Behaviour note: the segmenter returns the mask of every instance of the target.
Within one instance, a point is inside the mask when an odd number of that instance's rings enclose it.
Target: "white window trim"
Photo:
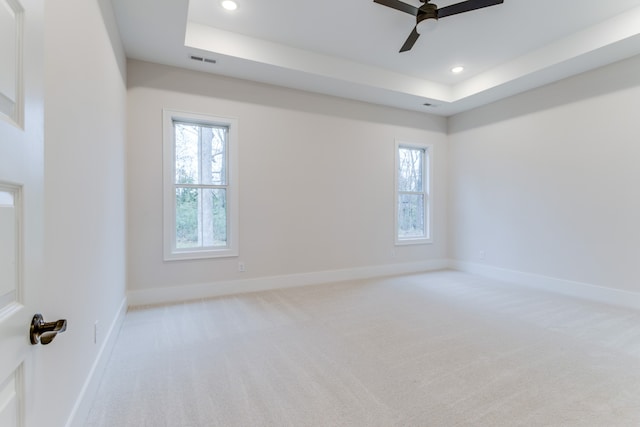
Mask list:
[[[238,120],[233,118],[207,115],[167,109],[163,109],[163,234],[164,260],[167,261],[230,257],[238,256],[239,252],[238,244],[239,240],[239,201],[238,156],[239,152],[238,143]],[[174,137],[175,139],[173,121],[181,121],[228,127],[227,168],[228,177],[227,198],[227,246],[223,248],[183,249],[176,249],[175,232],[175,173],[174,152],[175,148]]]
[[[433,228],[432,226],[433,216],[432,212],[433,208],[433,198],[432,183],[433,169],[432,165],[433,151],[433,144],[410,142],[396,139],[394,149],[395,149],[394,156],[395,161],[394,174],[394,238],[396,246],[427,244],[433,244]],[[399,188],[398,175],[399,161],[398,150],[402,147],[421,149],[425,149],[425,155],[423,171],[424,175],[422,180],[425,184],[425,197],[424,222],[426,229],[426,236],[418,238],[399,238],[398,231],[398,210]]]

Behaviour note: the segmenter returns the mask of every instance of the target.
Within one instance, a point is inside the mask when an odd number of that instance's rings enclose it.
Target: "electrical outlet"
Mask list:
[[[99,321],[96,320],[94,324],[94,344],[96,344],[98,343],[99,335]]]
[[[479,259],[481,260],[485,260],[486,256],[486,252],[484,250],[480,250],[482,251],[479,251]]]
[[[241,272],[245,272],[246,270],[245,263],[243,262],[239,262],[238,265],[238,271]]]

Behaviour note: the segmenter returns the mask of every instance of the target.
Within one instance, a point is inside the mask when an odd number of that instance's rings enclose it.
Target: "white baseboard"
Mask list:
[[[585,283],[556,278],[480,264],[460,261],[450,260],[449,268],[497,280],[531,287],[564,295],[608,304],[640,310],[640,293],[598,286]]]
[[[127,299],[125,296],[114,318],[111,323],[105,338],[73,408],[66,424],[66,427],[83,427],[88,416],[95,396],[99,386],[106,366],[125,317],[127,309]]]
[[[235,294],[312,285],[327,283],[363,279],[446,269],[449,265],[449,261],[444,259],[417,262],[372,266],[355,268],[267,277],[186,285],[180,286],[129,291],[127,297],[130,306],[142,306],[186,301]]]

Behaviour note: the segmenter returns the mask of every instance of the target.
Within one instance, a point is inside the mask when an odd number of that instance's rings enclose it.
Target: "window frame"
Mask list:
[[[239,252],[238,244],[239,240],[239,204],[238,155],[239,151],[238,142],[238,119],[234,118],[187,112],[169,109],[163,109],[163,253],[165,261],[187,260],[213,258],[232,257],[238,256]],[[176,243],[176,199],[175,166],[175,133],[174,126],[175,122],[191,123],[196,125],[211,126],[222,126],[228,128],[226,154],[226,167],[227,171],[226,198],[227,246],[222,247],[211,247],[178,249]]]
[[[394,177],[394,240],[396,246],[427,244],[433,244],[432,209],[432,181],[433,169],[432,165],[433,149],[433,144],[412,142],[401,140],[396,140],[394,158],[395,158]],[[425,232],[425,236],[421,237],[403,238],[399,237],[398,203],[401,194],[423,194],[423,205]],[[402,148],[423,150],[422,172],[423,192],[408,192],[400,191],[399,186],[399,150]]]

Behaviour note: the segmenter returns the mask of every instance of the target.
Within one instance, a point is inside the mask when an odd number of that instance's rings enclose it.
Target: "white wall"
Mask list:
[[[45,260],[46,281],[43,311],[48,320],[63,317],[68,318],[68,330],[50,346],[38,348],[38,400],[47,402],[46,410],[31,415],[39,419],[33,425],[50,426],[65,426],[71,413],[77,410],[76,425],[82,425],[82,408],[75,407],[96,361],[108,330],[117,316],[125,296],[126,265],[125,258],[125,181],[124,169],[126,106],[125,61],[108,0],[59,0],[45,3]],[[99,343],[94,345],[94,321],[99,321]]]
[[[81,425],[82,408],[76,407],[102,347],[93,343],[93,323],[98,320],[103,335],[117,317],[125,294],[125,255],[128,251],[128,281],[130,290],[147,290],[195,284],[437,260],[445,257],[638,292],[640,232],[639,141],[640,58],[636,58],[451,118],[448,137],[445,119],[135,61],[128,62],[128,97],[125,87],[125,63],[108,0],[60,0],[46,3],[46,204],[46,263],[48,316],[68,318],[69,328],[56,345],[40,349],[39,369],[46,378],[38,392],[38,399],[50,399],[49,411],[38,414],[40,425],[63,425],[76,410],[75,424]],[[241,168],[240,258],[184,262],[162,262],[161,111],[164,107],[240,118]],[[393,146],[394,138],[435,144],[434,245],[393,248]],[[128,242],[125,246],[125,132],[128,136],[127,159]],[[247,273],[237,273],[238,259],[246,263]],[[478,259],[479,251],[487,251],[485,260]],[[127,107],[129,126],[125,131]]]
[[[128,288],[133,292],[143,290],[216,282],[420,262],[446,258],[446,122],[444,118],[393,109],[137,61],[128,62]],[[162,112],[163,108],[239,118],[240,143],[240,257],[226,259],[162,262]],[[435,202],[434,244],[397,248],[396,256],[391,255],[394,248],[394,138],[434,144]],[[239,273],[237,266],[239,259],[246,264],[246,273]]]
[[[454,260],[630,291],[640,292],[640,225],[640,86],[640,56],[600,69],[472,111],[451,118],[449,131],[450,211],[450,255]],[[486,251],[485,259],[481,259],[480,251]]]

